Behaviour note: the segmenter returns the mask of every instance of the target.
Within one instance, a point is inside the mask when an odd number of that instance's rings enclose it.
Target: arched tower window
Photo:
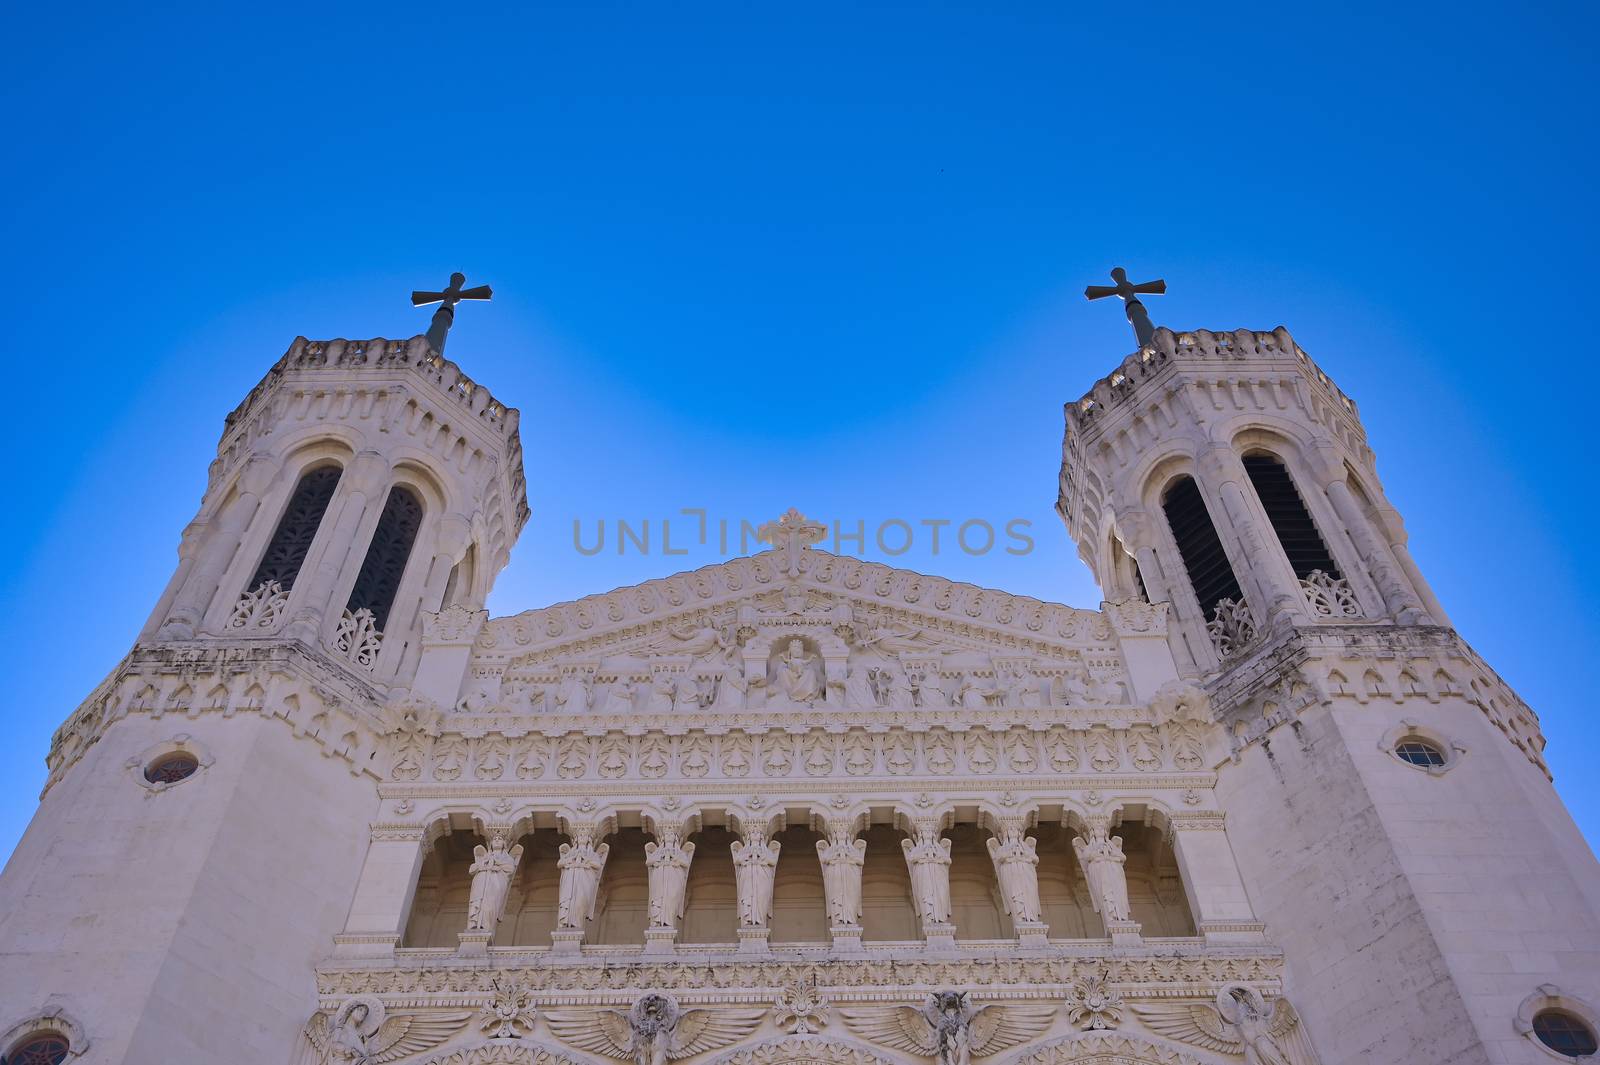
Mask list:
[[[1162,507],[1197,599],[1208,621],[1215,617],[1217,603],[1225,598],[1238,602],[1243,598],[1240,586],[1196,484],[1191,477],[1182,477],[1171,485],[1163,496]]]
[[[384,630],[421,523],[423,508],[417,497],[407,488],[396,485],[390,492],[347,604],[347,610],[353,613],[364,608],[372,613],[374,626],[379,633]]]
[[[1250,480],[1297,578],[1304,580],[1318,569],[1331,578],[1339,579],[1341,575],[1286,467],[1275,457],[1264,453],[1244,457],[1242,461]]]
[[[257,589],[267,582],[276,580],[284,593],[291,590],[329,505],[342,473],[340,467],[329,465],[310,470],[301,477],[277,526],[257,570],[247,586],[246,591]]]

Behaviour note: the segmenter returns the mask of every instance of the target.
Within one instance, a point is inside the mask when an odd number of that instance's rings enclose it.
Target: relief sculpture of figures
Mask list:
[[[587,674],[576,669],[565,674],[554,696],[557,711],[565,713],[583,713],[589,709],[591,696],[591,680]]]
[[[819,656],[806,650],[802,640],[794,639],[789,641],[785,650],[774,659],[767,678],[769,708],[810,707],[824,695]]]
[[[1073,846],[1085,874],[1094,908],[1106,922],[1131,920],[1122,838],[1111,836],[1106,826],[1096,825],[1091,827],[1087,839],[1078,836],[1073,839]]]
[[[649,910],[649,923],[652,928],[677,928],[683,912],[689,870],[696,844],[692,843],[681,843],[678,829],[669,827],[660,831],[660,842],[648,842],[644,846],[650,895]]]
[[[840,1009],[839,1013],[856,1033],[892,1048],[920,1056],[937,1058],[939,1065],[970,1065],[971,1059],[995,1054],[1037,1036],[1056,1018],[1056,1005],[972,1006],[969,993],[951,990],[928,994],[921,1007],[899,1006]]]
[[[725,649],[720,673],[711,700],[711,707],[724,712],[745,709],[748,684],[745,676],[743,659],[737,644],[731,644]]]
[[[573,842],[561,844],[557,864],[560,874],[557,927],[561,929],[582,929],[587,921],[593,918],[599,883],[610,848],[609,844],[594,845],[591,831],[574,831]]]
[[[730,845],[735,870],[740,924],[747,928],[767,927],[770,923],[776,870],[781,845],[778,841],[765,839],[760,833],[749,833],[744,840],[734,840]]]
[[[991,837],[987,842],[987,847],[995,866],[1003,902],[1010,917],[1016,922],[1040,922],[1042,913],[1036,868],[1039,862],[1035,839],[1024,835],[1021,826],[1006,825],[1000,838]]]
[[[925,931],[930,925],[948,925],[951,915],[949,876],[952,842],[940,836],[936,825],[918,825],[914,837],[900,841],[908,864],[915,902]]]
[[[861,881],[867,842],[854,837],[854,833],[846,826],[830,832],[828,840],[818,840],[816,845],[823,872],[826,908],[830,925],[836,928],[848,928],[859,927],[862,914],[861,899]]]
[[[766,1015],[767,1009],[683,1010],[671,996],[654,993],[643,995],[628,1012],[605,1009],[548,1010],[545,1015],[552,1031],[565,1042],[590,1051],[638,1065],[657,1065],[727,1046],[748,1035]]]
[[[508,839],[499,832],[493,834],[488,847],[479,845],[474,848],[474,861],[468,870],[472,878],[468,909],[467,931],[492,931],[499,921],[503,912],[512,878],[516,871],[524,849],[521,844],[508,848]]]
[[[381,1065],[427,1051],[445,1041],[465,1026],[471,1015],[463,1012],[386,1016],[386,1010],[378,998],[365,995],[349,999],[331,1015],[319,1011],[303,1030],[314,1052],[316,1065]]]
[[[1168,1003],[1133,1006],[1134,1011],[1150,1029],[1170,1038],[1221,1053],[1243,1055],[1246,1065],[1318,1065],[1318,1058],[1296,1010],[1287,999],[1279,998],[1269,1008],[1258,990],[1242,984],[1228,984],[1219,991],[1215,1003]]]

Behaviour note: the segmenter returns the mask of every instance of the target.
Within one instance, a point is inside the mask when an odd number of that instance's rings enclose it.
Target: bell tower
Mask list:
[[[458,277],[443,293],[417,293],[414,301],[442,303],[429,334],[402,340],[296,340],[226,421],[198,513],[182,534],[178,567],[130,651],[54,735],[41,804],[0,879],[0,998],[9,1013],[71,1036],[74,1057],[92,1040],[94,1061],[282,1061],[317,1001],[312,965],[343,926],[379,804],[380,748],[394,703],[453,705],[490,589],[528,515],[517,414],[441,354],[456,301],[487,296],[487,288],[462,290]]]
[[[339,663],[381,690],[408,686],[421,656],[422,615],[452,606],[479,611],[528,514],[516,410],[503,406],[420,336],[409,340],[313,341],[300,338],[228,418],[199,512],[182,535],[177,570],[141,633],[140,643],[293,641]]]
[[[1164,292],[1161,282],[1130,286],[1124,277],[1087,295],[1123,297],[1139,348],[1066,408],[1058,510],[1109,604],[1146,600],[1166,615],[1173,664],[1182,680],[1203,689],[1219,731],[1217,792],[1251,905],[1285,953],[1285,991],[1299,1003],[1326,1065],[1549,1061],[1526,1020],[1545,1003],[1600,1000],[1600,867],[1550,784],[1537,717],[1460,637],[1408,551],[1401,517],[1384,493],[1356,405],[1281,327],[1270,331],[1181,331],[1152,326],[1136,294]]]

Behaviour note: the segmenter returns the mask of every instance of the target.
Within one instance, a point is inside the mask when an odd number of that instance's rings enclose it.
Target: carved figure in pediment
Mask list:
[[[671,713],[674,709],[677,679],[672,673],[659,672],[652,678],[645,700],[645,713]]]
[[[581,670],[570,670],[563,676],[555,695],[555,705],[558,712],[569,713],[584,713],[590,708],[592,696],[592,676]]]
[[[945,688],[945,681],[941,672],[935,668],[929,668],[911,680],[915,705],[930,708],[948,708],[951,704],[951,699]]]
[[[958,692],[960,705],[966,709],[985,709],[989,708],[997,693],[972,672],[967,672],[962,678]]]
[[[888,625],[879,625],[861,631],[856,642],[858,648],[864,651],[875,650],[885,654],[894,654],[926,652],[930,650],[930,645],[919,631]]]
[[[738,645],[730,642],[724,649],[720,659],[720,669],[706,704],[724,712],[741,710],[746,708],[748,684],[745,675],[742,655]]]
[[[1016,708],[1039,708],[1043,702],[1042,692],[1036,678],[1024,669],[1013,668],[1007,670],[997,681],[997,688],[1001,695],[1001,705]]]
[[[709,680],[695,675],[684,674],[679,677],[676,683],[673,695],[674,710],[684,712],[696,712],[706,709],[711,703],[714,696],[714,690]]]
[[[803,640],[791,639],[783,650],[772,659],[767,676],[768,706],[778,708],[811,707],[823,696],[823,681],[820,658],[817,654],[807,650]]]
[[[915,693],[912,684],[903,668],[896,664],[891,663],[878,672],[878,685],[883,694],[880,704],[892,708],[910,708],[916,705]]]
[[[728,645],[728,641],[721,632],[712,626],[707,625],[698,627],[688,626],[668,631],[673,641],[669,648],[669,653],[690,655],[696,658],[723,651]]]
[[[635,700],[639,686],[630,675],[621,675],[608,686],[602,711],[609,714],[633,714],[635,707]]]
[[[874,683],[876,668],[858,660],[850,664],[844,687],[844,706],[854,709],[876,707],[884,704]]]

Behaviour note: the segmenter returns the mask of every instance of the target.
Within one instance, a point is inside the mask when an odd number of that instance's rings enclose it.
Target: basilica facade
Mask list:
[[[517,414],[442,356],[442,338],[297,341],[227,420],[199,513],[183,534],[176,572],[130,652],[58,729],[39,809],[0,882],[0,1061],[134,1065],[666,1065],[1356,1065],[1581,1061],[1600,1022],[1600,869],[1550,784],[1537,717],[1452,628],[1384,494],[1356,407],[1287,332],[1159,330],[1066,409],[1058,510],[1106,599],[1096,610],[1044,602],[823,551],[822,526],[798,511],[772,516],[753,555],[543,609],[490,618],[483,604],[529,514]]]

